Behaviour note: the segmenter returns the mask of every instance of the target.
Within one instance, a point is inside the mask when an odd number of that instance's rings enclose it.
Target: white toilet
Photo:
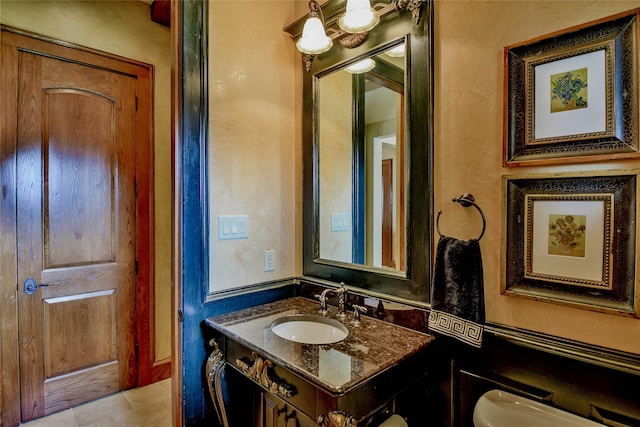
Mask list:
[[[597,427],[603,425],[590,420],[535,401],[500,390],[491,390],[480,397],[474,409],[473,418],[475,427]]]

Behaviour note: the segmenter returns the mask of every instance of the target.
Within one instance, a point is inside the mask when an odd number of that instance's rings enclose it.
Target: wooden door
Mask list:
[[[136,78],[125,74],[24,50],[19,52],[18,86],[17,175],[18,306],[21,413],[23,422],[136,385],[135,328],[136,240],[136,206],[135,183],[136,159]]]
[[[395,269],[395,262],[393,258],[393,213],[394,205],[393,200],[394,196],[393,189],[393,159],[382,159],[382,197],[383,201],[382,216],[382,265]]]

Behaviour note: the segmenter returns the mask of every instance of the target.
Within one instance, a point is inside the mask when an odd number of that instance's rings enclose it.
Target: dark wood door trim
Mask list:
[[[140,126],[138,130],[138,140],[147,142],[137,147],[137,233],[138,287],[137,299],[138,311],[137,315],[138,341],[138,386],[143,386],[171,377],[171,358],[157,361],[155,354],[155,294],[154,261],[155,257],[154,238],[155,223],[154,218],[154,172],[153,151],[154,147],[153,118],[153,67],[147,65],[148,76],[144,78],[139,76],[138,97],[138,122],[145,122],[146,127]]]
[[[0,110],[2,114],[0,130],[0,183],[0,247],[2,254],[0,261],[0,309],[3,325],[0,329],[0,414],[3,426],[19,425],[20,419],[20,388],[18,372],[18,332],[17,293],[21,291],[17,285],[16,194],[16,138],[17,60],[20,48],[87,64],[89,56],[93,65],[135,76],[138,81],[138,98],[136,162],[137,190],[137,242],[138,282],[137,295],[138,385],[144,385],[170,376],[170,360],[155,361],[154,263],[153,125],[153,66],[107,53],[69,44],[19,30],[2,26],[0,36],[1,47],[0,76]]]
[[[392,159],[382,159],[382,180],[383,186],[382,197],[383,201],[382,224],[382,265],[394,269],[396,265],[394,260],[393,245],[393,214],[394,206],[393,179],[394,171]]]
[[[17,425],[20,421],[20,399],[18,367],[17,286],[17,275],[16,202],[16,168],[17,112],[16,104],[17,96],[17,50],[12,46],[4,44],[4,32],[0,32],[0,58],[0,107],[2,123],[0,127],[0,183],[1,187],[0,208],[0,313],[2,313],[2,326],[0,330],[0,395],[2,399],[0,406],[2,423],[10,426]]]

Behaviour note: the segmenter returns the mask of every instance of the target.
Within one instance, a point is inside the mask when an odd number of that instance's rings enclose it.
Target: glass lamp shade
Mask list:
[[[377,25],[380,19],[378,12],[371,7],[369,0],[347,0],[346,13],[339,20],[339,25],[341,29],[349,33],[359,33],[371,30],[373,28]]]
[[[366,58],[347,67],[344,70],[352,74],[359,74],[367,72],[371,70],[375,67],[375,61],[370,58]]]
[[[405,44],[401,44],[401,45],[396,46],[384,52],[384,53],[390,57],[404,57],[405,55]]]
[[[322,23],[318,16],[310,16],[304,24],[302,35],[295,45],[300,52],[313,55],[323,53],[329,50],[333,46],[333,41],[326,34]]]

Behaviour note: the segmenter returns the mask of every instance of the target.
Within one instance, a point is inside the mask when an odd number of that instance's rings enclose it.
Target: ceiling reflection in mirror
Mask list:
[[[359,265],[368,268],[381,269],[390,273],[404,275],[406,268],[405,225],[406,221],[405,172],[405,97],[404,92],[405,68],[404,39],[400,39],[381,53],[363,58],[319,76],[315,81],[317,113],[316,127],[318,146],[318,194],[319,260]]]

